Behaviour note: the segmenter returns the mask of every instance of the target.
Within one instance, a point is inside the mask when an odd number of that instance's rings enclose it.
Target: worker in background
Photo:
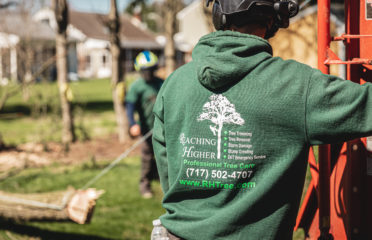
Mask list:
[[[167,211],[160,219],[168,239],[207,240],[225,239],[230,240],[291,240],[305,178],[309,148],[313,145],[337,143],[372,135],[372,84],[359,85],[321,72],[308,66],[292,60],[288,61],[272,56],[272,48],[267,40],[273,36],[279,28],[289,27],[289,19],[298,13],[298,5],[296,1],[273,0],[210,0],[213,4],[213,22],[217,31],[201,38],[192,53],[192,61],[175,71],[165,82],[158,96],[154,109],[155,117],[153,141],[161,185],[164,192],[163,206]]]
[[[152,112],[156,97],[161,87],[163,80],[155,76],[155,72],[158,66],[158,57],[153,53],[149,51],[143,51],[136,57],[134,65],[136,70],[140,73],[141,77],[132,84],[128,92],[125,100],[129,127],[129,134],[133,137],[137,137],[141,135],[144,135],[150,131],[153,127],[154,117]],[[139,189],[141,194],[144,198],[152,198],[151,184],[151,180],[157,177],[157,171],[152,144],[152,140],[150,136],[142,145],[141,158],[141,173]],[[139,123],[136,122],[134,115],[137,111],[139,118]]]

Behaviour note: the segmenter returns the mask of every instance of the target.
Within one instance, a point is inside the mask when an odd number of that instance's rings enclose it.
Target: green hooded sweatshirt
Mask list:
[[[355,138],[372,135],[372,84],[360,85],[328,75],[295,61],[286,61],[277,57],[272,57],[272,49],[268,42],[261,38],[251,35],[228,31],[219,31],[202,37],[193,52],[193,60],[173,73],[166,81],[159,93],[154,109],[155,119],[153,141],[157,164],[164,195],[163,206],[166,210],[166,214],[160,217],[162,223],[171,233],[188,240],[244,239],[255,240],[291,240],[304,182],[308,154],[310,145],[341,142]]]

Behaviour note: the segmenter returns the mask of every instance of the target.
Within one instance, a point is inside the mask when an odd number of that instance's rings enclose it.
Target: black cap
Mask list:
[[[214,0],[220,4],[221,12],[222,14],[229,15],[245,11],[250,8],[254,5],[261,6],[274,6],[274,0]],[[207,7],[211,1],[212,2],[214,1],[212,0],[207,0]]]

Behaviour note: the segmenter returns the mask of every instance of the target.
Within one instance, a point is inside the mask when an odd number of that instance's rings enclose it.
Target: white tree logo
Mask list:
[[[209,120],[215,125],[209,125],[210,129],[213,133],[214,136],[216,136],[216,131],[218,136],[217,151],[217,158],[220,159],[221,154],[221,141],[222,129],[224,124],[231,124],[242,125],[246,122],[241,118],[240,113],[236,112],[235,105],[231,103],[227,98],[220,94],[215,94],[209,97],[210,101],[204,104],[203,111],[200,115],[197,120],[200,121]]]

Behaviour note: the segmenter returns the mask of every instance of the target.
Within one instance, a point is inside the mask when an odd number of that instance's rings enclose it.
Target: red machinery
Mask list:
[[[302,206],[299,212],[295,229],[303,228],[309,239],[331,239],[342,240],[347,239],[372,240],[372,138],[358,139],[339,145],[329,145],[319,146],[319,161],[317,165],[312,150],[309,157],[312,179]],[[372,0],[345,0],[345,35],[330,37],[330,0],[318,0],[318,67],[324,73],[329,74],[329,64],[345,64],[347,68],[347,79],[363,85],[366,81],[372,81]],[[330,50],[330,41],[344,41],[346,48],[346,60],[342,61],[337,55]]]

